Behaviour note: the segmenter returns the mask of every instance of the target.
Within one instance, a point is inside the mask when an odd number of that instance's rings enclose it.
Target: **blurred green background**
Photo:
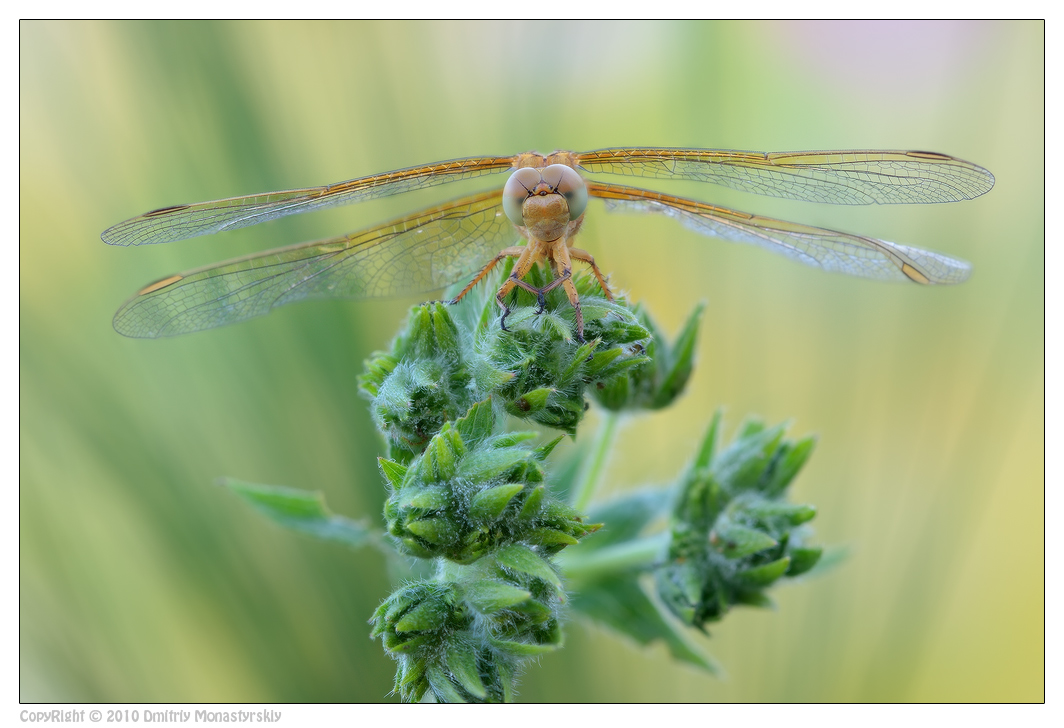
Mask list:
[[[957,288],[925,289],[831,276],[756,249],[703,238],[662,217],[609,215],[593,201],[581,244],[672,333],[697,300],[708,300],[697,371],[685,397],[672,409],[627,422],[610,475],[609,491],[668,481],[684,467],[714,408],[725,404],[732,428],[747,413],[794,421],[791,434],[819,433],[820,447],[794,489],[796,499],[817,504],[820,541],[851,548],[849,560],[823,577],[777,590],[778,611],[736,610],[702,643],[729,671],[721,681],[673,664],[662,647],[641,650],[601,629],[571,620],[567,647],[531,668],[522,684],[523,701],[1038,701],[1044,698],[1044,27],[1042,23],[22,23],[20,27],[20,482],[20,698],[24,701],[382,701],[390,689],[393,666],[368,635],[367,617],[391,589],[379,556],[319,543],[276,527],[212,483],[219,475],[320,490],[340,513],[379,517],[384,488],[374,462],[381,447],[355,386],[362,359],[392,336],[411,301],[303,303],[241,325],[163,341],[126,340],[110,329],[113,312],[136,288],[167,274],[265,248],[350,231],[458,194],[452,188],[411,194],[167,246],[110,249],[98,236],[111,223],[166,205],[329,182],[459,156],[635,145],[750,149],[905,148],[945,152],[985,165],[998,179],[989,196],[953,205],[842,208],[761,198],[693,183],[657,187],[744,210],[935,249],[974,262],[974,277]]]

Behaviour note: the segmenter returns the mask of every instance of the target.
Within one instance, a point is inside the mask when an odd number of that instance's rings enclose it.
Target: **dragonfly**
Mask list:
[[[505,297],[518,286],[536,295],[542,312],[545,294],[561,285],[575,310],[577,339],[583,340],[583,321],[571,271],[574,260],[588,265],[609,300],[613,295],[593,256],[574,245],[590,198],[604,199],[608,209],[662,214],[708,236],[762,247],[816,268],[874,279],[908,281],[923,285],[957,284],[967,279],[972,268],[968,262],[916,247],[746,213],[656,191],[586,178],[595,175],[661,180],[693,180],[772,197],[842,205],[942,203],[973,199],[990,191],[995,177],[981,166],[944,154],[920,151],[813,151],[768,153],[727,150],[632,147],[545,154],[530,152],[504,157],[470,157],[405,168],[328,185],[163,207],[114,225],[100,235],[105,243],[122,246],[164,243],[246,227],[287,216],[495,174],[510,173],[505,184],[357,232],[257,253],[166,277],[144,286],[119,308],[112,323],[117,332],[130,337],[157,338],[204,330],[261,316],[284,304],[313,299],[364,299],[428,293],[469,281],[451,303],[457,303],[503,259],[517,259],[496,295],[504,330],[510,309]],[[539,261],[549,265],[554,277],[539,289],[522,279]]]

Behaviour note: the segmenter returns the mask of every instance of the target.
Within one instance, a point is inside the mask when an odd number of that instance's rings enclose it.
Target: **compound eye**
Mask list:
[[[535,188],[542,180],[540,170],[529,167],[516,170],[509,178],[504,187],[502,197],[503,209],[510,221],[519,226],[524,226],[522,207],[524,202],[532,193]]]
[[[542,172],[542,179],[566,199],[570,214],[570,220],[575,220],[583,214],[586,208],[588,200],[588,194],[586,186],[583,180],[575,170],[568,166],[560,164],[547,166]]]

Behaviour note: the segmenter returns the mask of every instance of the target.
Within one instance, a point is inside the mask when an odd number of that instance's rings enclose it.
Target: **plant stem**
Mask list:
[[[617,413],[605,409],[603,413],[603,421],[600,427],[595,443],[578,480],[573,490],[572,503],[577,510],[582,512],[586,511],[591,502],[600,482],[606,463],[608,454],[616,438],[620,417]]]
[[[583,553],[576,550],[562,552],[557,557],[559,564],[568,578],[584,578],[597,574],[618,572],[636,568],[647,568],[660,559],[669,540],[669,532],[662,532],[651,536],[624,542]]]

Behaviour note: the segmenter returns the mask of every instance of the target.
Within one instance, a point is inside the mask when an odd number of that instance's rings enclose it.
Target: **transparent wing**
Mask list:
[[[289,215],[381,197],[507,170],[513,165],[514,157],[479,157],[454,160],[419,166],[361,178],[326,186],[275,192],[158,209],[120,223],[104,231],[100,237],[108,244],[126,246],[169,242],[253,225]]]
[[[956,284],[968,279],[971,269],[970,264],[933,252],[880,240],[752,215],[691,200],[625,186],[589,183],[590,195],[606,200],[608,207],[637,211],[659,213],[679,220],[686,226],[698,232],[731,241],[754,244],[814,267],[855,276],[886,280],[909,280],[923,284]]]
[[[502,211],[499,190],[463,199],[362,232],[333,239],[296,245],[261,253],[169,277],[145,287],[119,309],[114,318],[114,328],[123,335],[141,338],[171,336],[215,327],[267,314],[274,307],[307,299],[362,299],[438,290],[474,273],[499,251],[521,237]]]
[[[590,173],[605,173],[649,178],[698,180],[767,196],[837,204],[939,203],[970,199],[988,192],[994,184],[994,177],[989,171],[971,163],[942,154],[916,151],[825,151],[766,153],[718,150],[644,148],[618,148],[593,151],[577,155],[580,167]]]

